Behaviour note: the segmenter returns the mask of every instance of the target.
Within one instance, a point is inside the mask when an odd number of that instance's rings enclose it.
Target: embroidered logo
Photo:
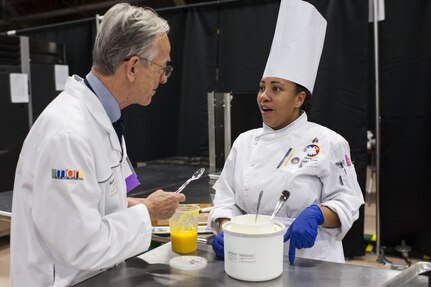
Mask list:
[[[347,167],[350,167],[352,164],[350,159],[348,155],[346,153],[345,155],[345,159]]]
[[[77,180],[84,180],[84,174],[82,171],[70,169],[52,169],[52,178],[55,179]]]
[[[320,147],[316,144],[310,144],[304,148],[304,151],[308,157],[313,157],[317,155],[320,151]]]

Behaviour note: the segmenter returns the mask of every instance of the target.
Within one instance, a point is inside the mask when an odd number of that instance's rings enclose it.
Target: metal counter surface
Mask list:
[[[141,286],[254,286],[269,286],[273,287],[284,286],[342,286],[357,287],[380,286],[397,275],[399,271],[372,268],[307,259],[296,258],[294,265],[290,265],[287,257],[285,257],[283,274],[275,279],[263,282],[248,282],[235,279],[226,274],[224,270],[224,262],[216,259],[210,245],[198,244],[198,250],[195,255],[201,256],[207,259],[208,265],[204,268],[197,271],[182,271],[169,266],[169,260],[179,255],[171,251],[171,246],[170,242],[139,256],[132,258],[117,266],[75,286],[83,287],[88,286],[96,287],[101,286],[105,287],[114,286],[130,287]]]

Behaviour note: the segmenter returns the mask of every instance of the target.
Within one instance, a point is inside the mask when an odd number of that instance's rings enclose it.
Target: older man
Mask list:
[[[185,200],[184,195],[157,190],[145,199],[127,198],[127,192],[139,183],[127,156],[125,141],[122,134],[121,109],[133,104],[149,105],[159,85],[165,84],[173,69],[168,64],[170,57],[170,43],[167,35],[169,28],[167,22],[150,9],[135,7],[125,4],[117,4],[105,14],[96,38],[93,54],[93,67],[85,79],[75,75],[67,80],[65,89],[41,114],[26,138],[16,170],[12,213],[11,248],[11,286],[68,286],[84,279],[101,270],[147,250],[151,240],[151,219],[168,219],[174,212],[179,203]]]

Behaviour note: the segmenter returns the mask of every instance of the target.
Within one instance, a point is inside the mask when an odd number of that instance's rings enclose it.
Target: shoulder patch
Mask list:
[[[84,174],[82,171],[71,169],[52,169],[52,178],[55,179],[75,180],[84,180]]]

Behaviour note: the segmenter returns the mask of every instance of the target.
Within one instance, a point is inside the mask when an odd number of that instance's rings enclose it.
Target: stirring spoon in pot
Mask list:
[[[270,221],[272,221],[280,210],[289,197],[290,196],[290,192],[286,190],[285,189],[282,193],[270,218]]]
[[[199,179],[201,177],[205,170],[205,168],[201,168],[195,172],[192,176],[191,178],[190,178],[180,187],[178,189],[176,192],[176,193],[180,193],[191,181]]]
[[[257,223],[258,214],[261,200],[262,199],[263,191],[262,189],[259,194],[256,213],[255,219],[255,223]]]

